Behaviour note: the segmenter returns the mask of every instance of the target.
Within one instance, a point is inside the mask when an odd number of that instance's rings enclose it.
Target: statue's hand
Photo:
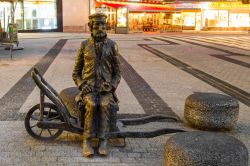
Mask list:
[[[85,94],[91,93],[92,91],[91,85],[90,87],[88,84],[85,84],[82,88],[81,86],[81,91]]]
[[[109,92],[111,92],[113,89],[112,85],[110,83],[106,82],[104,82],[102,86],[102,91]]]

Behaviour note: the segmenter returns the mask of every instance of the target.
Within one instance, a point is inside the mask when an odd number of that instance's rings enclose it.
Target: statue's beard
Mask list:
[[[92,32],[91,35],[94,39],[94,40],[98,42],[102,41],[107,37],[107,33],[105,32],[99,32],[101,31],[98,32],[94,35]]]

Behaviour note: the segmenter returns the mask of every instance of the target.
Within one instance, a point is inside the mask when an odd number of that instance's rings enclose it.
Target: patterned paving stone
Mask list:
[[[248,71],[250,69],[212,56],[208,56],[208,54],[219,55],[229,55],[228,53],[217,51],[210,48],[198,47],[175,40],[171,39],[167,39],[169,41],[157,40],[156,38],[166,39],[161,37],[162,35],[147,35],[146,36],[130,34],[128,35],[110,35],[110,37],[117,41],[120,47],[120,52],[125,61],[133,71],[125,73],[130,81],[124,79],[119,91],[119,95],[129,94],[134,97],[132,102],[126,98],[121,97],[122,99],[120,104],[127,103],[126,107],[122,107],[119,113],[120,118],[140,117],[151,113],[155,110],[162,112],[162,108],[166,107],[181,118],[183,117],[184,99],[189,95],[196,91],[223,93],[219,90],[188,74],[182,70],[170,64],[153,54],[138,46],[138,44],[150,44],[155,49],[169,55],[173,56],[182,62],[189,64],[202,71],[244,90],[249,92]],[[23,119],[25,112],[19,114],[15,114],[19,107],[15,107],[14,111],[6,109],[2,112],[8,112],[9,121],[3,117],[0,122],[0,165],[37,165],[38,161],[40,165],[90,165],[133,166],[158,166],[162,165],[163,159],[164,145],[166,141],[172,134],[157,137],[148,139],[126,139],[126,147],[122,148],[110,147],[110,156],[107,158],[102,158],[97,156],[93,159],[86,159],[81,156],[81,150],[82,136],[65,132],[56,140],[51,142],[44,142],[36,140],[29,136],[24,128]],[[68,81],[62,81],[70,78],[70,72],[74,58],[76,49],[79,45],[81,40],[89,36],[86,34],[66,34],[50,33],[48,40],[59,40],[63,38],[71,40],[62,48],[62,55],[57,56],[44,75],[53,85],[60,84],[59,89],[72,84]],[[238,123],[235,129],[228,134],[232,135],[242,141],[250,151],[250,111],[249,107],[244,104],[240,103],[240,114]],[[164,128],[175,128],[194,131],[183,123],[165,122],[157,122],[138,126],[127,126],[122,130],[133,131],[149,131]],[[26,43],[31,42],[36,45],[35,40],[39,41],[40,37],[46,40],[46,35],[42,34],[21,34]],[[222,46],[216,46],[235,53],[236,49],[239,54],[248,54],[247,50],[233,47],[231,49],[229,43],[224,43],[230,47]],[[215,37],[222,42],[223,40],[233,42],[235,36],[201,36],[206,39],[210,39]],[[186,34],[179,36],[175,34],[167,34],[164,36],[171,36],[186,40],[190,40],[194,36]],[[249,63],[249,58],[245,56],[234,55],[227,56],[233,58],[239,61]],[[0,67],[1,72],[4,67],[6,70],[16,70],[10,63],[5,63],[10,65]],[[27,71],[24,64],[23,69],[19,66],[17,73],[24,75]],[[34,103],[36,95],[30,95],[25,102]],[[244,43],[249,37],[240,36],[238,43]],[[20,61],[28,57],[32,57],[31,53],[22,57],[18,57]],[[132,92],[133,84],[139,89],[137,93]],[[57,78],[55,74],[59,72],[63,78]],[[217,45],[211,43],[204,43],[213,47]],[[4,92],[3,88],[4,86],[0,86],[0,92]],[[145,114],[140,110],[137,108],[144,108]],[[11,84],[15,85],[15,79],[13,79]],[[0,78],[5,75],[0,72]],[[139,100],[146,100],[140,104]],[[128,112],[123,109],[132,109]],[[37,47],[41,46],[38,41]],[[230,73],[235,76],[233,78]]]

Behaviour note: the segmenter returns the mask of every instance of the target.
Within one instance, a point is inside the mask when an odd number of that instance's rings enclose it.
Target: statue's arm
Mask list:
[[[114,90],[115,89],[116,89],[121,79],[121,73],[120,69],[119,54],[118,47],[117,43],[114,43],[113,50],[113,72],[112,77],[111,84]]]
[[[79,89],[80,90],[81,90],[81,86],[84,84],[84,80],[82,78],[82,72],[84,65],[84,47],[85,47],[83,42],[82,42],[78,50],[78,52],[75,60],[75,64],[73,70],[72,77],[76,85]]]

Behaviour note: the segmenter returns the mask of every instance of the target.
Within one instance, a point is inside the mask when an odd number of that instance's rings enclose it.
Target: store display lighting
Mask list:
[[[233,2],[227,3],[229,2],[211,2],[209,3],[208,4],[209,8],[212,9],[236,9],[234,8],[243,9],[248,9],[250,8],[250,4],[243,4],[240,2]]]
[[[132,9],[136,9],[141,10],[139,9],[150,10],[173,10],[174,8],[174,7],[170,5],[154,4],[144,3],[132,2],[134,3],[128,2],[115,1],[105,0],[97,0],[97,2],[101,3],[114,8],[125,7],[127,7],[131,9],[132,7]]]

